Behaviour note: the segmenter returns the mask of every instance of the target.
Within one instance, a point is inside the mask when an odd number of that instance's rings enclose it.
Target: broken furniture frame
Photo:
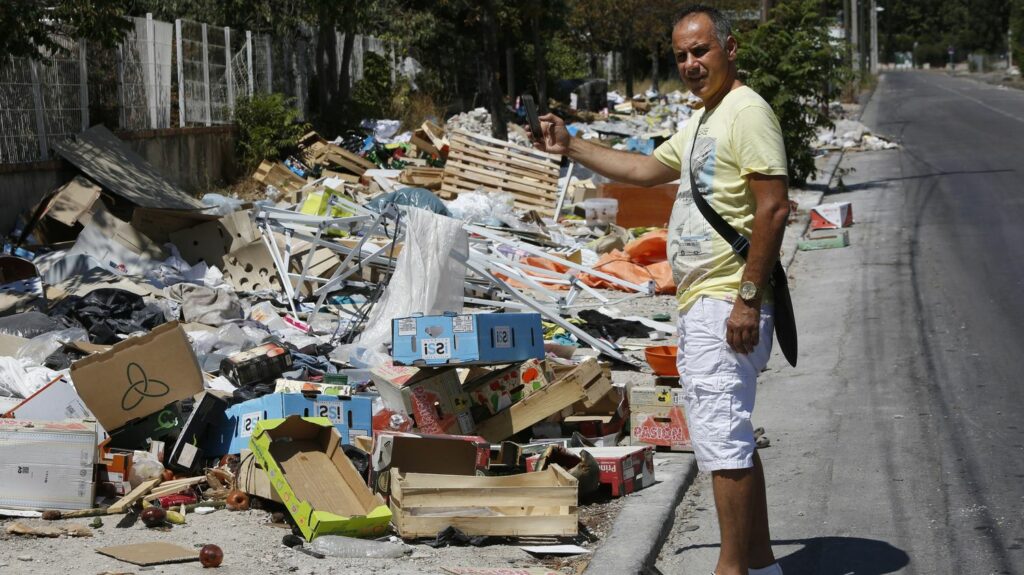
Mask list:
[[[334,190],[328,189],[327,214],[336,207],[355,215],[341,218],[303,214],[278,208],[262,207],[257,216],[257,226],[272,257],[293,313],[298,315],[296,301],[299,288],[306,280],[320,285],[312,293],[318,298],[309,315],[314,317],[322,309],[329,294],[352,282],[347,279],[369,262],[389,262],[392,248],[404,238],[405,230],[398,207],[392,204],[380,214],[350,201]],[[612,343],[594,337],[560,317],[580,291],[586,291],[608,304],[608,299],[579,281],[572,271],[590,274],[642,295],[654,294],[654,282],[641,286],[555,256],[517,240],[505,237],[484,228],[466,224],[465,230],[494,244],[502,244],[568,267],[571,271],[562,273],[525,264],[495,250],[488,254],[472,247],[464,264],[477,278],[467,277],[466,286],[472,291],[479,291],[478,281],[485,280],[493,289],[487,294],[503,292],[508,299],[464,297],[465,302],[480,305],[533,310],[603,353],[619,361],[635,365],[635,361],[619,352]],[[317,277],[308,271],[315,247],[325,247],[344,255],[343,259],[330,278]],[[354,248],[323,238],[327,228],[344,224],[363,235]],[[294,240],[308,242],[312,246],[302,263],[298,274],[288,269]],[[366,239],[389,227],[393,229],[385,245],[364,255]],[[550,303],[542,303],[499,277],[498,273],[516,279],[534,290]],[[540,282],[570,285],[569,293],[561,295],[545,287]],[[287,239],[282,249],[275,236],[279,232]],[[309,185],[318,185],[322,179]]]

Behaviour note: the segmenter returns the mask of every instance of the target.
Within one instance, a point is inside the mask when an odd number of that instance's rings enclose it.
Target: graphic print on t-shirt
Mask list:
[[[710,203],[712,195],[712,182],[714,177],[716,154],[716,139],[704,135],[698,135],[691,151],[690,161],[682,161],[681,166],[680,183],[669,223],[669,234],[668,253],[677,286],[685,286],[708,271],[712,256],[712,241],[714,230],[702,215],[694,202],[690,188],[689,166],[692,161],[699,193]],[[699,134],[706,134],[707,126],[701,126]]]

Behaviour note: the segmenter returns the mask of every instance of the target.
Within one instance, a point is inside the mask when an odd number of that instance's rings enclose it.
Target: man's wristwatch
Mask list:
[[[756,299],[760,296],[761,292],[757,285],[750,281],[743,281],[740,285],[738,294],[741,299],[748,303],[754,303]]]

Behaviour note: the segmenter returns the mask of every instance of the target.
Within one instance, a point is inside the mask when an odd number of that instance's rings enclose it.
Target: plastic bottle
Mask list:
[[[413,548],[403,544],[359,539],[334,535],[325,535],[316,538],[307,547],[312,550],[331,557],[350,558],[400,558],[411,553]]]

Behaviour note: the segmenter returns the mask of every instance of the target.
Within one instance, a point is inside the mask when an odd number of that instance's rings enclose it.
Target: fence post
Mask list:
[[[124,85],[125,81],[124,74],[124,54],[125,44],[123,40],[117,47],[117,63],[119,115],[120,128],[124,128],[127,124],[127,104]]]
[[[211,101],[209,67],[209,59],[208,46],[207,27],[207,23],[202,23],[202,45],[204,89],[205,103],[205,126],[211,126],[212,122]]]
[[[273,78],[272,53],[272,44],[270,34],[263,35],[265,43],[265,50],[267,93],[274,93]]]
[[[87,49],[86,44],[84,39],[78,40],[79,52],[80,93],[80,99],[82,126],[82,131],[89,129],[89,109],[88,86]]]
[[[229,121],[233,115],[235,103],[234,83],[232,63],[232,51],[230,37],[230,27],[224,26],[224,33],[225,54],[226,68],[225,75],[226,79],[228,106],[228,111]]]
[[[148,77],[145,85],[152,129],[158,129],[157,108],[157,84],[156,71],[155,48],[155,33],[153,21],[151,13],[146,13],[146,42],[147,64]]]
[[[185,127],[185,98],[184,81],[183,58],[183,50],[182,19],[175,19],[176,50],[177,66],[178,94],[179,127]]]
[[[255,91],[254,86],[253,60],[252,41],[251,31],[246,30],[246,40],[245,45],[246,53],[248,89],[248,96],[252,97]]]
[[[40,155],[40,160],[44,160],[48,159],[49,154],[43,103],[38,69],[39,63],[34,60],[30,60],[30,71],[32,84],[33,102],[36,114],[36,125]]]

